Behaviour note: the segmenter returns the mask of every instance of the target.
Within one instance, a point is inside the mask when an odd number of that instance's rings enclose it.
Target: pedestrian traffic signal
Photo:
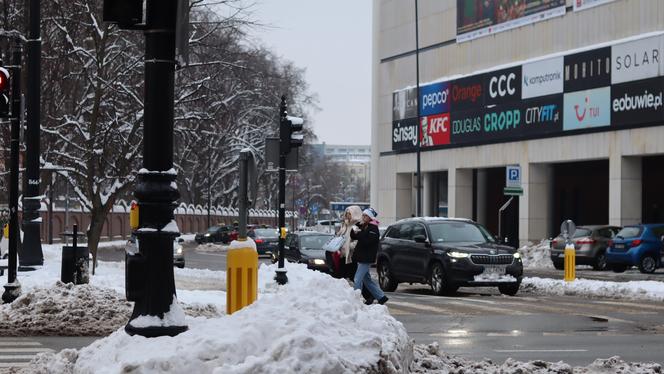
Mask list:
[[[7,69],[0,67],[0,117],[6,118],[9,117],[10,107],[9,93],[10,83],[10,75]]]
[[[296,148],[302,146],[303,142],[303,134],[295,132],[302,131],[304,122],[302,118],[287,116],[281,120],[280,129],[281,153],[285,155],[289,154],[292,148]]]

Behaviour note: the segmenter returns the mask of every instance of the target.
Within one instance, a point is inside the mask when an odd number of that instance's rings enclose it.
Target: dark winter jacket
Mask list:
[[[369,224],[356,233],[351,230],[350,237],[354,240],[358,240],[353,254],[354,260],[360,263],[373,263],[375,262],[380,243],[379,242],[379,230],[377,226],[373,224]]]

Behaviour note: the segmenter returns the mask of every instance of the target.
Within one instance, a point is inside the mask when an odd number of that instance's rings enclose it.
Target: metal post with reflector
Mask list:
[[[0,118],[8,118],[10,113],[10,100],[8,94],[9,89],[10,85],[10,75],[8,71],[4,66],[0,66]]]

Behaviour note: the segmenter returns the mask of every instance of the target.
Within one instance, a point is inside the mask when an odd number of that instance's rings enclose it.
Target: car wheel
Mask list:
[[[378,263],[377,269],[379,285],[382,290],[388,292],[392,292],[396,290],[398,286],[398,282],[394,279],[390,270],[389,262],[387,260],[383,260]]]
[[[657,266],[657,262],[655,258],[653,256],[649,255],[644,255],[646,256],[642,257],[639,263],[639,270],[643,273],[648,273],[646,274],[652,273],[656,270]]]
[[[553,261],[553,265],[555,269],[560,270],[564,270],[564,263],[559,261]]]
[[[434,294],[441,296],[444,295],[454,294],[458,288],[458,287],[449,284],[442,264],[436,261],[432,267],[430,277],[430,284]]]
[[[182,269],[186,266],[183,264],[178,264],[177,267],[181,269]]]
[[[593,270],[600,271],[606,270],[607,266],[606,258],[606,254],[604,252],[600,252],[595,256],[593,266]]]
[[[627,265],[623,265],[617,264],[616,265],[612,265],[611,268],[613,272],[620,273],[625,272],[626,268],[627,270]]]
[[[510,296],[514,296],[516,295],[518,291],[520,286],[520,282],[515,282],[517,283],[512,283],[501,285],[498,286],[499,292],[502,294]]]

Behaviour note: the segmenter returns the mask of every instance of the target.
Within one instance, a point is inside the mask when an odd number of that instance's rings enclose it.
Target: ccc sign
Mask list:
[[[486,89],[486,96],[485,100],[486,104],[499,104],[520,99],[521,97],[522,84],[521,79],[521,66],[487,74],[485,79]]]

